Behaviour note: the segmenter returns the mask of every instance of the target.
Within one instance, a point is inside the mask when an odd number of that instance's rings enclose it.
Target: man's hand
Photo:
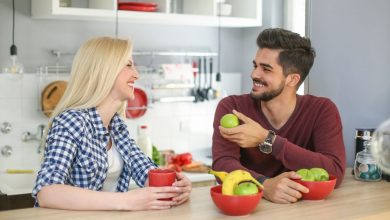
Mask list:
[[[287,204],[288,203],[292,203],[296,202],[302,197],[302,193],[306,193],[310,190],[298,183],[290,179],[300,179],[301,177],[293,171],[289,171],[291,172],[286,172],[279,175],[273,178],[265,180],[263,184],[264,188],[264,197],[271,202]]]
[[[269,132],[259,124],[250,118],[243,114],[233,109],[233,113],[244,123],[236,127],[232,128],[225,128],[219,125],[220,134],[226,139],[232,142],[236,143],[240,146],[244,148],[256,147],[259,143],[263,142]]]

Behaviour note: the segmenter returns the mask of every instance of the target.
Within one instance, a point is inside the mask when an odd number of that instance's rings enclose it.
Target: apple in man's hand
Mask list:
[[[231,128],[235,127],[239,125],[239,120],[237,116],[233,114],[226,114],[221,118],[220,123],[220,125],[225,128]]]

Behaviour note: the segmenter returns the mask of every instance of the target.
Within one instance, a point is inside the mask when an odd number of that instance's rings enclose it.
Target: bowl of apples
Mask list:
[[[300,169],[295,172],[303,178],[299,179],[294,179],[292,180],[304,186],[309,189],[309,193],[302,193],[302,199],[307,200],[320,200],[325,199],[328,195],[332,193],[335,187],[337,179],[336,176],[329,174],[325,169],[319,168],[312,168],[310,169]]]
[[[238,216],[247,215],[254,211],[259,203],[262,197],[263,191],[259,188],[253,183],[249,182],[245,182],[238,185],[235,190],[234,195],[226,195],[222,193],[222,185],[213,186],[210,190],[211,196],[214,203],[222,213],[227,215],[234,216]]]

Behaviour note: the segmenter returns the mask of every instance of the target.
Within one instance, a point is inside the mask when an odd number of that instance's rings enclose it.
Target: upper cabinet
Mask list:
[[[130,8],[135,10],[118,10],[117,0],[80,0],[76,1],[66,0],[31,0],[32,17],[38,19],[60,19],[83,20],[98,20],[115,21],[117,17],[119,22],[145,23],[156,24],[184,25],[205,26],[240,27],[250,27],[261,26],[262,22],[262,0],[153,0],[137,1],[135,2],[156,3],[155,9],[150,7],[136,7]],[[122,0],[118,2],[132,2]]]

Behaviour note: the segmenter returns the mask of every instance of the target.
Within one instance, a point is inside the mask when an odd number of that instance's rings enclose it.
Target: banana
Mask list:
[[[234,190],[237,185],[242,182],[247,181],[251,181],[253,182],[260,187],[263,188],[262,184],[260,183],[254,178],[252,176],[250,173],[244,170],[236,170],[231,172],[224,178],[224,180],[222,186],[222,194],[227,195],[234,195]]]
[[[215,171],[211,169],[209,169],[208,173],[211,174],[212,174],[217,177],[222,181],[220,182],[224,182],[224,180],[228,174],[227,172],[221,171]]]

